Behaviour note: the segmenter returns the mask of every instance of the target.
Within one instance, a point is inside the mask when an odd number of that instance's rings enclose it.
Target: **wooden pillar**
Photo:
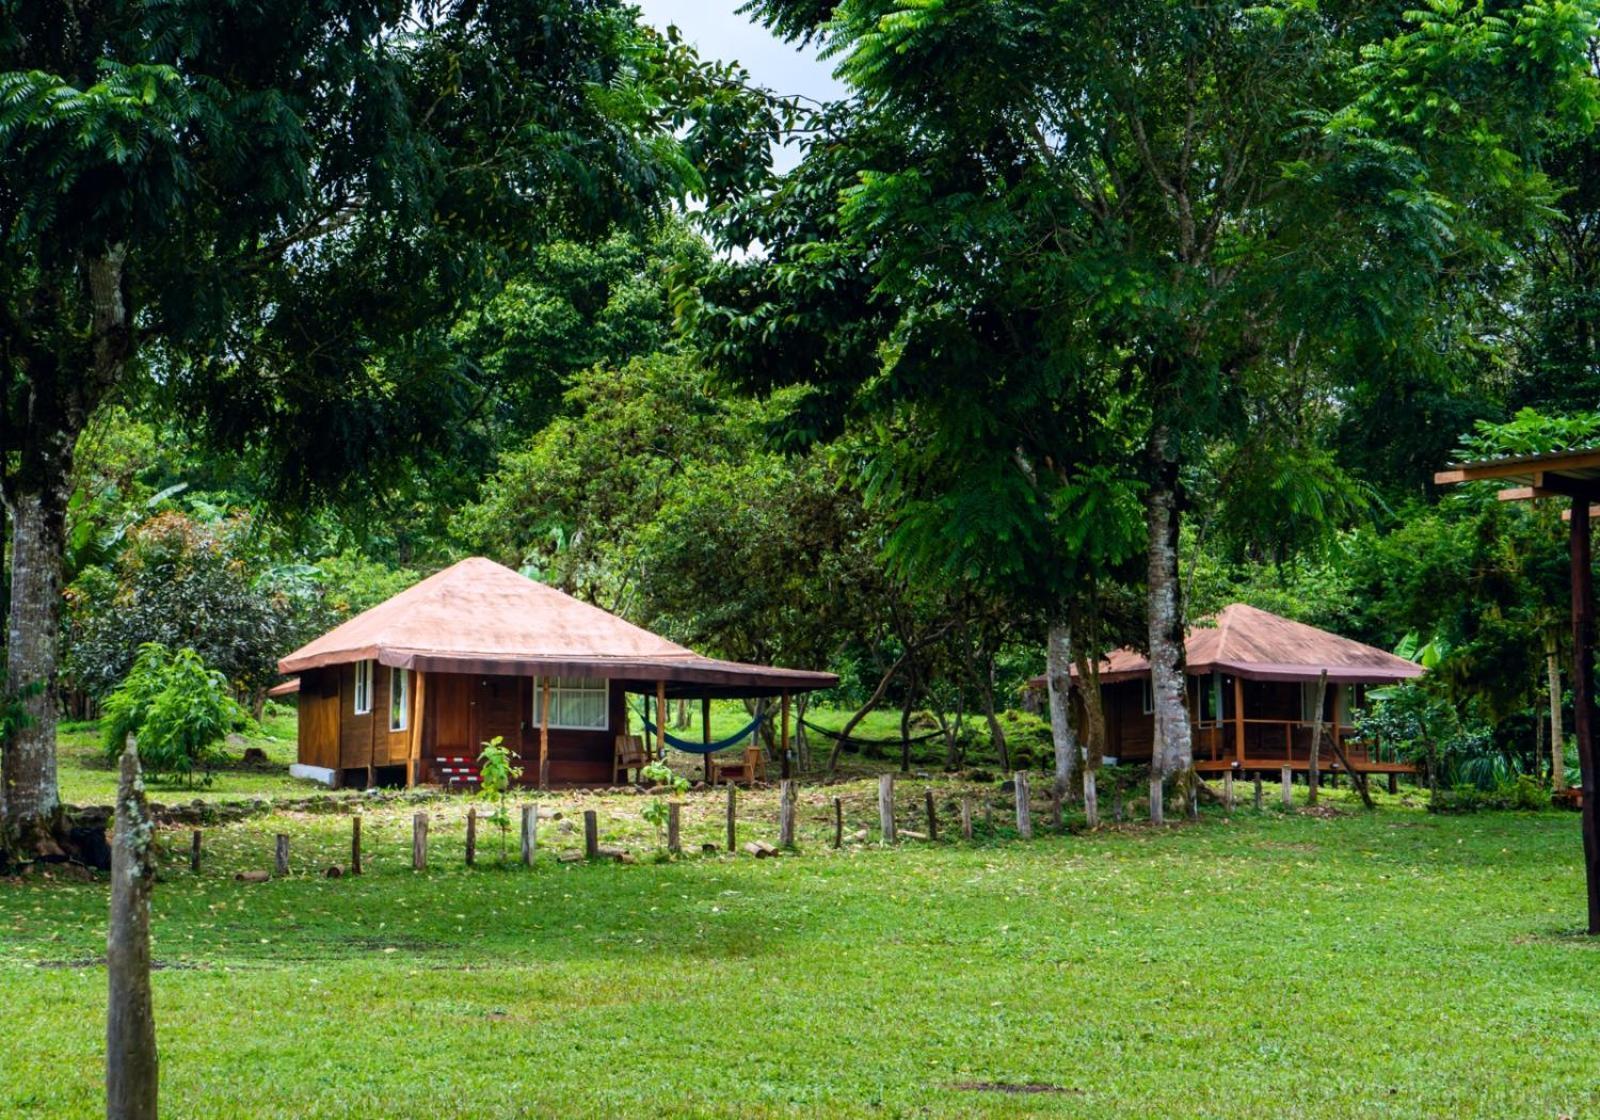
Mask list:
[[[466,819],[465,852],[465,863],[469,868],[475,866],[477,831],[477,815],[476,806],[469,807]]]
[[[780,797],[779,846],[785,848],[794,848],[795,838],[796,791],[794,780],[785,778],[780,782]]]
[[[428,814],[424,812],[416,812],[413,817],[413,871],[426,871],[427,857]]]
[[[892,773],[880,774],[878,798],[882,841],[886,844],[894,844],[896,839],[896,827],[893,798],[894,777]]]
[[[158,1061],[151,986],[150,899],[157,871],[154,849],[156,827],[148,814],[137,750],[128,745],[121,755],[113,834],[109,924],[107,948],[108,996],[106,1027],[106,1083],[107,1116],[123,1120],[155,1120],[157,1115]]]
[[[788,780],[791,775],[791,769],[789,753],[790,711],[790,694],[787,690],[781,694],[781,777]]]
[[[361,875],[363,871],[362,858],[362,817],[358,814],[352,817],[351,854],[351,875]]]
[[[521,860],[524,865],[532,865],[537,846],[537,829],[538,811],[536,806],[525,805],[521,807]]]
[[[729,852],[737,851],[736,832],[736,800],[737,788],[731,781],[727,787],[726,824],[726,847]]]
[[[710,696],[702,697],[701,705],[702,729],[702,743],[707,745],[711,742],[710,719],[710,711],[711,701]],[[714,765],[711,752],[703,754],[705,783],[709,786],[714,784]]]
[[[538,783],[540,790],[549,789],[549,720],[552,684],[552,678],[544,675],[540,678],[541,696],[541,707],[539,737]]]
[[[594,810],[583,810],[584,847],[585,859],[592,860],[597,859],[599,854],[597,812]]]
[[[420,671],[413,671],[412,726],[407,772],[407,788],[413,787],[418,780],[423,742],[423,723],[425,716],[425,674]]]
[[[681,854],[681,803],[677,801],[668,802],[667,835],[667,847],[670,854]]]
[[[1031,839],[1033,834],[1032,829],[1029,785],[1027,772],[1019,770],[1015,772],[1013,778],[1016,803],[1016,820],[1019,837],[1023,839]]]
[[[1235,754],[1238,765],[1243,766],[1245,758],[1245,731],[1242,678],[1235,674],[1234,681],[1235,734]]]
[[[1571,599],[1573,646],[1572,688],[1574,699],[1574,728],[1583,789],[1582,834],[1587,886],[1588,934],[1600,935],[1600,784],[1597,780],[1594,741],[1596,718],[1594,690],[1595,654],[1595,623],[1592,566],[1591,520],[1588,495],[1580,495],[1572,501],[1570,528]]]
[[[664,680],[657,682],[656,700],[656,747],[654,758],[657,762],[665,757],[665,737],[667,717],[666,698],[666,686]]]

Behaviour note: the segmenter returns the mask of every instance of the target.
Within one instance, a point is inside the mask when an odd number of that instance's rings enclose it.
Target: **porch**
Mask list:
[[[1285,768],[1295,772],[1308,772],[1315,723],[1306,720],[1238,717],[1192,725],[1195,768],[1202,774],[1241,773],[1260,771],[1276,773]],[[1338,773],[1346,769],[1339,756],[1340,749],[1356,771],[1371,773],[1415,774],[1421,768],[1384,752],[1380,743],[1364,739],[1347,723],[1328,722],[1323,725],[1323,739],[1318,761],[1319,772]]]

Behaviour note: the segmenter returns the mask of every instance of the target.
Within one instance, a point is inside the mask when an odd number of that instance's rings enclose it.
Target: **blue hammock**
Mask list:
[[[736,745],[752,735],[765,718],[765,702],[759,704],[753,720],[734,735],[710,742],[701,742],[681,739],[670,732],[665,733],[665,742],[676,749],[689,753],[705,755],[718,752]],[[657,733],[657,727],[650,721],[648,701],[642,700],[640,713],[647,735],[654,737]]]

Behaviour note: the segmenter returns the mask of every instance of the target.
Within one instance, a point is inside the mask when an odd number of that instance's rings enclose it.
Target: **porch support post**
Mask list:
[[[1236,761],[1242,767],[1245,759],[1245,730],[1243,696],[1242,678],[1235,674],[1234,680],[1235,734],[1235,747]]]
[[[1572,684],[1574,696],[1574,727],[1582,781],[1582,832],[1587,886],[1588,934],[1600,934],[1600,784],[1596,778],[1594,743],[1596,716],[1594,690],[1595,653],[1594,648],[1595,628],[1589,495],[1581,494],[1572,499],[1570,529],[1571,604],[1574,657]]]
[[[416,784],[421,756],[423,737],[423,721],[425,714],[425,683],[426,675],[420,671],[413,671],[414,684],[413,689],[411,723],[412,730],[407,770],[407,787],[411,788]]]
[[[710,709],[711,701],[709,696],[704,696],[701,703],[702,731],[702,743],[707,744],[711,743],[710,724]],[[713,773],[713,764],[711,752],[707,751],[703,756],[704,764],[704,782],[709,786],[714,784]]]
[[[783,779],[789,779],[791,770],[789,752],[790,712],[790,693],[786,690],[781,695],[781,775]]]
[[[541,694],[538,779],[538,784],[541,791],[549,788],[549,722],[552,682],[550,676],[544,676],[540,678]]]
[[[657,701],[656,710],[656,749],[655,758],[658,762],[665,756],[666,693],[665,680],[657,681],[656,697]]]

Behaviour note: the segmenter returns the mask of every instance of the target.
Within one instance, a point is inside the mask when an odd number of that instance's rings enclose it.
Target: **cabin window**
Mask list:
[[[553,729],[584,730],[606,730],[609,726],[609,682],[602,678],[554,678],[550,692],[549,713],[549,727]],[[540,727],[542,692],[536,687],[533,691],[533,712],[532,727]]]
[[[1323,714],[1318,710],[1317,704],[1319,684],[1314,681],[1305,681],[1301,683],[1302,715],[1302,722],[1309,723],[1318,722]],[[1334,686],[1329,685],[1330,692]]]
[[[391,667],[389,727],[391,732],[405,731],[408,726],[409,702],[409,686],[410,670]]]
[[[1153,714],[1153,696],[1152,683],[1150,677],[1143,677],[1141,681],[1141,714],[1149,715]]]
[[[1223,676],[1214,672],[1199,683],[1200,695],[1200,720],[1204,723],[1221,722],[1223,709]]]
[[[372,707],[372,696],[373,662],[368,659],[355,663],[353,698],[353,714],[358,715],[370,714]]]

